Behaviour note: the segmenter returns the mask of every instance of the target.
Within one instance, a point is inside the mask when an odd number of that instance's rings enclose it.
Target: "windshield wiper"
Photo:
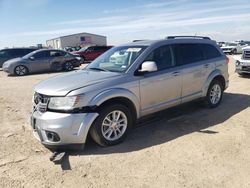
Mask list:
[[[87,69],[94,70],[105,71],[109,71],[109,70],[101,68],[95,67],[91,67],[93,68],[89,68]]]

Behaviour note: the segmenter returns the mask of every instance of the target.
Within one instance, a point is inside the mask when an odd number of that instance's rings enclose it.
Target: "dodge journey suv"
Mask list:
[[[218,106],[222,99],[223,92],[228,86],[228,59],[217,45],[216,42],[211,40],[207,37],[168,37],[167,39],[155,41],[143,41],[135,42],[115,47],[109,50],[83,69],[61,75],[42,82],[36,85],[33,100],[34,105],[31,118],[31,122],[35,137],[43,144],[47,147],[51,148],[66,147],[69,149],[75,146],[84,146],[88,135],[92,137],[95,142],[102,146],[109,146],[122,142],[135,125],[138,119],[147,115],[187,102],[197,99],[204,99],[208,107],[214,108]]]

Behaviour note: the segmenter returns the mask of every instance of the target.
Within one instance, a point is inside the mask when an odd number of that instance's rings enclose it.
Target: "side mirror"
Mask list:
[[[33,61],[35,59],[32,55],[29,59]]]
[[[146,61],[142,63],[141,67],[142,68],[138,70],[139,73],[154,72],[158,70],[156,63],[153,61]]]

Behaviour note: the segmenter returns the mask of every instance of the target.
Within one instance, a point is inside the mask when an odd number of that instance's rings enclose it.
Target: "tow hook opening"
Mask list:
[[[50,131],[45,131],[46,133],[47,139],[52,142],[59,142],[60,140],[60,138],[58,134]]]

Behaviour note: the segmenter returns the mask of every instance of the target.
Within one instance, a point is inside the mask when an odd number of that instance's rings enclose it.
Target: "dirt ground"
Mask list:
[[[32,102],[32,87],[40,81],[61,73],[40,74],[21,77],[8,77],[4,72],[0,71],[0,187],[228,187],[250,187],[250,77],[239,77],[234,71],[234,64],[231,60],[229,64],[230,80],[230,86],[226,91],[221,105],[215,109],[207,109],[198,103],[192,103],[160,113],[149,122],[144,122],[130,134],[124,143],[113,147],[103,148],[99,147],[90,140],[83,152],[73,153],[66,157],[62,165],[54,165],[49,159],[51,152],[43,147],[32,135],[29,120]]]

